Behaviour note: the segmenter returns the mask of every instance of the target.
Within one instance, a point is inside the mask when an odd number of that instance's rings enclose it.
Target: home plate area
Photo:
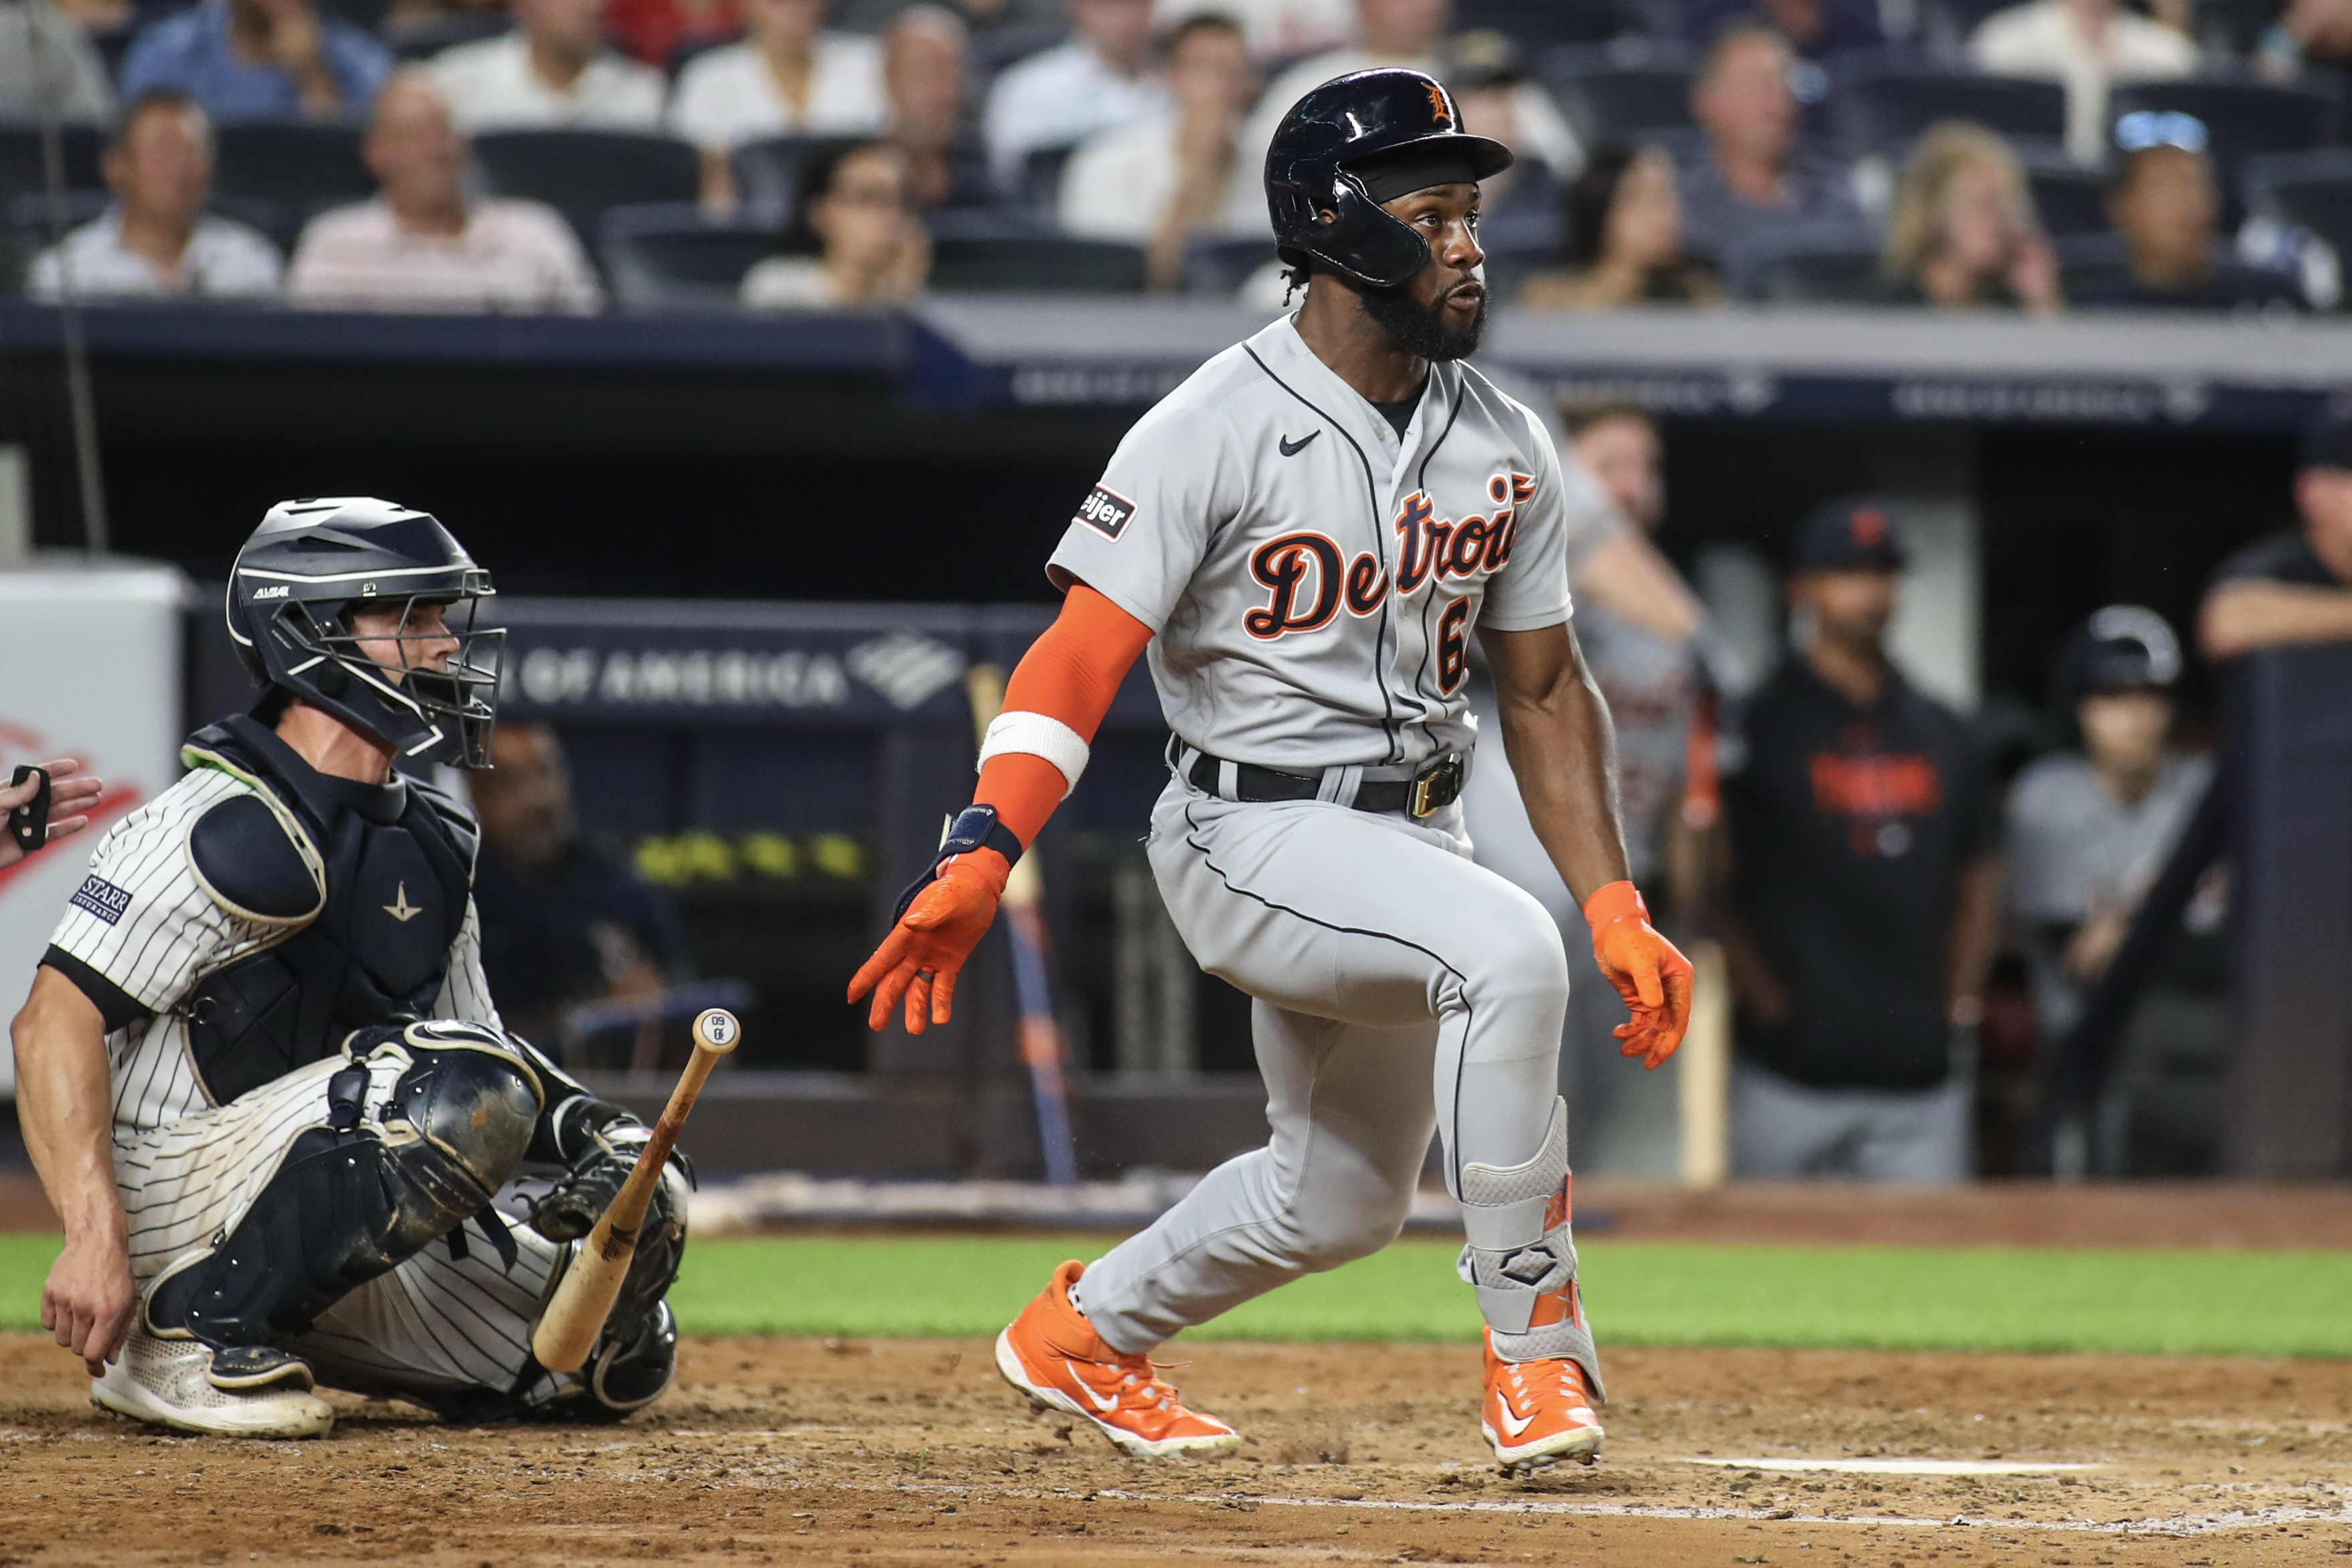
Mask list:
[[[1821,1352],[1622,1349],[1609,1354],[1611,1445],[1601,1462],[1516,1483],[1493,1472],[1475,1433],[1476,1352],[1470,1346],[1202,1343],[1173,1378],[1249,1435],[1239,1455],[1214,1462],[1155,1466],[1124,1459],[1089,1432],[1027,1415],[995,1377],[984,1341],[690,1340],[677,1388],[656,1409],[614,1427],[450,1427],[404,1405],[346,1399],[336,1435],[321,1443],[249,1444],[155,1436],[90,1409],[76,1366],[39,1335],[0,1336],[0,1563],[59,1564],[414,1562],[472,1568],[644,1560],[880,1565],[1582,1562],[1632,1564],[2179,1565],[2312,1564],[2352,1552],[2352,1500],[2344,1493],[2352,1366],[2338,1363]]]

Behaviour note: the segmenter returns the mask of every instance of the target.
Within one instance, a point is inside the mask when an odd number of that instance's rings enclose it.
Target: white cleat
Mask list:
[[[312,1393],[310,1368],[297,1357],[268,1349],[217,1350],[193,1339],[159,1338],[142,1324],[134,1326],[118,1359],[90,1385],[93,1404],[131,1418],[190,1433],[267,1438],[302,1438],[327,1435],[334,1422],[333,1407]]]

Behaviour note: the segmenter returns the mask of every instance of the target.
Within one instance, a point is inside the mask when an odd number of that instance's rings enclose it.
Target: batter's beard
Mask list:
[[[1451,290],[1431,306],[1415,303],[1408,287],[1391,289],[1366,289],[1360,294],[1366,312],[1403,350],[1434,362],[1450,361],[1468,357],[1478,350],[1486,321],[1487,299],[1482,291],[1475,315],[1466,325],[1454,326],[1446,319]]]

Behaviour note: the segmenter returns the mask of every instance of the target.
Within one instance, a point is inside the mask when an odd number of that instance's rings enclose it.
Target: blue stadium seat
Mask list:
[[[929,287],[935,293],[1076,293],[1134,294],[1145,290],[1148,261],[1142,247],[1113,242],[1073,238],[1043,234],[944,234],[935,238]]]
[[[361,131],[348,125],[288,121],[240,121],[218,124],[215,129],[216,165],[215,186],[216,193],[278,204],[298,222],[325,206],[367,199],[375,193],[375,183],[361,158]]]
[[[2057,83],[1936,70],[1880,66],[1834,73],[1825,110],[1831,135],[1848,153],[1899,152],[1939,120],[1963,120],[1981,125],[2018,142],[2056,145],[2063,139],[2065,110],[2064,89]]]
[[[699,153],[688,142],[664,135],[613,131],[563,130],[486,132],[473,139],[474,156],[488,194],[541,201],[562,213],[586,246],[594,246],[597,218],[606,209],[627,204],[695,202],[700,188]]]
[[[2352,267],[2352,148],[2331,148],[2310,152],[2252,157],[2241,166],[2239,188],[2249,214],[2306,230],[2329,244],[2341,263]]]
[[[839,151],[872,139],[865,136],[821,135],[783,135],[741,143],[730,156],[739,197],[745,207],[756,215],[780,225],[793,216],[803,176],[814,162]]]
[[[1230,296],[1266,264],[1276,259],[1275,245],[1271,237],[1197,239],[1187,244],[1181,269],[1182,286],[1188,293]]]
[[[1639,140],[1657,131],[1688,128],[1693,125],[1689,102],[1692,79],[1691,65],[1675,50],[1663,47],[1649,50],[1580,47],[1557,49],[1543,58],[1538,73],[1579,137],[1590,147],[1610,141]]]
[[[2107,182],[2103,174],[2074,164],[2060,155],[2024,159],[2027,179],[2037,213],[2044,231],[2054,237],[2107,233],[2110,225],[2106,211]]]
[[[776,226],[751,219],[714,220],[707,216],[698,204],[636,204],[606,209],[600,221],[598,254],[616,303],[627,308],[730,308],[738,302],[742,278],[756,264],[777,250]]]
[[[47,187],[39,126],[27,122],[0,120],[0,204],[20,195],[45,191]],[[102,184],[100,166],[103,134],[95,125],[75,124],[59,127],[65,189],[93,189]]]
[[[2315,80],[2291,85],[2237,80],[2196,79],[2118,85],[2111,93],[2107,112],[2110,127],[2126,115],[2144,110],[2185,112],[2204,122],[2210,138],[2210,151],[2225,192],[2235,191],[2242,165],[2251,157],[2320,148],[2339,141],[2345,120],[2342,89],[2320,85]]]
[[[1877,246],[1851,243],[1790,247],[1759,261],[1748,267],[1745,294],[1752,299],[1777,304],[1853,304],[1873,302],[1881,277],[1882,253]]]

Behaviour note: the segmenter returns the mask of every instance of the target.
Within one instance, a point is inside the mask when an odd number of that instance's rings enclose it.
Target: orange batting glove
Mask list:
[[[1689,1025],[1694,969],[1687,958],[1653,926],[1641,894],[1631,881],[1618,881],[1601,887],[1582,907],[1591,931],[1597,966],[1623,998],[1632,1015],[1630,1021],[1614,1029],[1623,1056],[1643,1058],[1645,1069],[1656,1069],[1674,1054]]]
[[[846,998],[853,1003],[873,990],[868,1027],[881,1031],[903,997],[907,1032],[919,1036],[929,1023],[949,1023],[955,983],[961,967],[990,925],[1012,869],[1006,856],[992,848],[979,848],[951,858],[939,867],[936,879],[917,892],[889,935],[851,980]]]

